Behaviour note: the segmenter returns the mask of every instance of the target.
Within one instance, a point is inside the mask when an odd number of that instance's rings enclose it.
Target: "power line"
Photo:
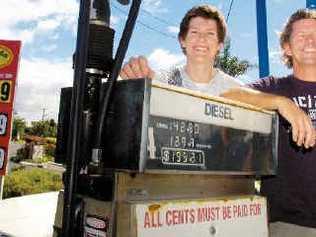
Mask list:
[[[150,30],[155,31],[155,32],[160,34],[164,36],[169,38],[176,39],[176,37],[172,35],[166,33],[162,31],[156,29],[143,22],[138,19],[136,22],[137,23]],[[113,4],[112,6],[118,11],[125,16],[128,14],[127,12],[121,9],[115,5]],[[156,17],[155,17],[158,21],[158,18],[161,23],[163,21],[160,18]],[[167,21],[163,22],[166,24],[168,23],[166,23]],[[154,17],[153,14],[152,16]],[[169,23],[168,24],[169,26]]]
[[[155,19],[161,22],[162,23],[169,25],[177,25],[177,23],[170,22],[162,18],[158,17],[154,15],[149,11],[144,9],[141,9],[141,11],[145,13]]]
[[[164,36],[169,38],[176,39],[176,37],[172,35],[166,33],[158,30],[152,27],[147,25],[144,23],[140,21],[137,21],[137,23],[138,23],[146,28],[156,32]]]
[[[226,21],[227,25],[228,23],[229,17],[231,12],[232,6],[234,2],[234,0],[231,0],[228,13],[227,12]]]
[[[143,22],[138,19],[137,22],[139,24],[146,28],[162,35],[169,38],[175,39],[178,37],[174,37],[176,36],[164,32],[156,29]],[[161,23],[165,24],[169,26],[172,25],[177,25],[162,18],[158,17],[154,15],[150,12],[144,9],[141,9],[141,12],[143,12],[150,16]],[[229,18],[231,13],[232,7],[234,3],[234,0],[231,0],[230,3],[228,12],[226,18],[226,22],[228,25]],[[128,14],[128,13],[117,6],[113,3],[112,6],[118,11],[125,16]]]
[[[178,23],[172,22],[168,20],[161,18],[155,15],[149,11],[145,9],[140,9],[140,12],[146,13],[146,14],[160,22],[165,24],[168,25],[178,25]],[[117,6],[114,2],[113,5],[117,10],[119,8],[118,5]],[[122,9],[119,10],[123,11]],[[127,13],[125,12],[124,12],[125,14]]]

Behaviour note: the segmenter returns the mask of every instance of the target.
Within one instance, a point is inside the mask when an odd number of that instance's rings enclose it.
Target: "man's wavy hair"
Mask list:
[[[316,10],[308,9],[300,9],[293,13],[286,23],[284,28],[280,35],[280,45],[283,50],[282,59],[285,64],[288,68],[292,68],[293,66],[293,60],[291,56],[287,55],[284,51],[284,44],[289,43],[290,39],[293,29],[293,24],[297,21],[304,19],[315,19],[316,21]]]
[[[183,18],[180,25],[180,30],[178,34],[178,39],[185,39],[187,35],[189,28],[189,24],[191,19],[197,17],[201,17],[207,19],[211,19],[216,21],[217,25],[218,38],[220,43],[224,43],[227,31],[227,28],[224,16],[222,14],[216,7],[209,5],[200,5],[194,7],[187,12]],[[182,50],[185,52],[183,48]]]

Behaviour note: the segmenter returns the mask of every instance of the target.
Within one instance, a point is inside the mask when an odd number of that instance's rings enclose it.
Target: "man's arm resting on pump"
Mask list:
[[[312,124],[310,117],[302,110],[291,100],[285,97],[262,92],[248,88],[239,87],[231,89],[224,93],[220,96],[230,99],[235,100],[253,105],[269,110],[276,110],[291,124],[292,128],[292,138],[299,146],[303,145],[307,148],[314,146],[315,142],[316,132]]]

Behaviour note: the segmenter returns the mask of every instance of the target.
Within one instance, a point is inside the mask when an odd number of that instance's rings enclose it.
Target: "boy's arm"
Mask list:
[[[316,132],[312,124],[310,117],[302,110],[291,100],[285,97],[268,93],[262,92],[248,88],[238,87],[229,90],[220,95],[223,97],[257,106],[269,110],[276,110],[280,114],[291,124],[292,128],[292,139],[296,142],[298,146],[304,145],[306,149],[307,148],[314,146],[315,142]]]

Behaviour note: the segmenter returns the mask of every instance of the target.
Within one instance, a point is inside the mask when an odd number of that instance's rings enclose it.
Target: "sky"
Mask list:
[[[0,39],[7,40],[22,40],[22,47],[14,110],[16,115],[28,121],[33,121],[53,118],[57,121],[60,91],[62,87],[72,86],[73,82],[72,55],[75,49],[79,6],[79,0],[10,0],[1,2],[0,27]],[[253,64],[258,65],[257,33],[256,24],[256,0],[211,0],[207,1],[197,0],[143,0],[138,18],[125,59],[138,55],[143,55],[147,57],[152,68],[158,70],[184,61],[184,57],[179,46],[177,39],[178,26],[186,11],[195,5],[202,4],[210,4],[219,8],[228,20],[228,29],[231,42],[231,54],[243,60],[247,60]],[[306,6],[306,0],[266,0],[267,15],[270,74],[279,76],[291,73],[282,63],[280,58],[281,54],[278,42],[278,35],[288,17],[296,10]],[[130,5],[124,6],[115,0],[111,0],[111,28],[115,30],[114,55],[122,32]],[[258,68],[253,68],[239,79],[245,82],[257,79],[259,75]],[[231,2],[233,2],[230,13],[229,11]]]

